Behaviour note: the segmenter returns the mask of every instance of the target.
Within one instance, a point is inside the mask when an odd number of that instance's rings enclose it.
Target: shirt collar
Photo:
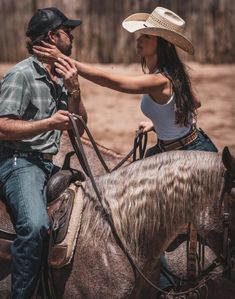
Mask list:
[[[35,79],[45,79],[49,82],[52,83],[52,81],[48,79],[47,71],[46,71],[44,66],[43,66],[42,62],[38,60],[35,56],[31,56],[31,62],[33,67],[32,67]],[[62,87],[64,85],[63,80],[62,78],[58,78],[57,84],[61,86]]]
[[[34,56],[32,56],[30,57],[33,71],[34,75],[35,80],[36,79],[47,78],[46,71],[42,63],[43,62],[41,62]]]

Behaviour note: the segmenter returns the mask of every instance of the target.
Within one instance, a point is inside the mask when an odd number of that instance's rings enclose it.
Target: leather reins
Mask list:
[[[232,268],[234,263],[234,260],[231,254],[231,241],[229,233],[229,228],[231,219],[230,218],[230,204],[229,195],[231,192],[232,188],[235,188],[235,182],[234,178],[228,170],[226,170],[224,176],[224,184],[220,199],[220,204],[224,203],[223,222],[223,253],[221,257],[222,260],[225,268],[225,271],[231,271]]]
[[[147,145],[147,133],[144,133],[142,128],[136,131],[136,135],[134,139],[134,143],[133,147],[130,151],[114,168],[110,169],[104,160],[91,133],[81,116],[75,114],[71,114],[70,117],[71,122],[73,125],[72,130],[68,131],[71,143],[83,169],[87,176],[89,177],[89,173],[87,168],[87,164],[84,159],[85,154],[82,148],[83,146],[78,144],[78,136],[80,137],[78,130],[76,127],[76,122],[74,122],[74,118],[79,120],[87,134],[90,141],[98,158],[106,172],[109,173],[117,169],[123,165],[132,155],[133,157],[132,161],[136,161],[138,159],[142,159],[145,153]]]

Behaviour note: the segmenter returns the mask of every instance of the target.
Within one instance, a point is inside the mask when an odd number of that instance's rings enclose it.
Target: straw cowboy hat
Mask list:
[[[194,49],[192,43],[184,36],[183,32],[185,28],[185,21],[176,14],[170,10],[162,7],[156,7],[154,11],[150,14],[146,13],[139,13],[133,14],[128,17],[124,20],[122,24],[123,28],[132,33],[135,33],[151,35],[155,35],[163,38],[169,42],[179,47],[190,54],[194,54]]]

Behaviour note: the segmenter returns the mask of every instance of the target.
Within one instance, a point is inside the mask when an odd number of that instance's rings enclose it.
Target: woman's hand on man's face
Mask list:
[[[66,55],[62,54],[60,50],[54,45],[42,41],[43,46],[33,46],[33,50],[37,58],[41,61],[47,63],[52,63],[58,61],[58,58],[64,58],[65,56]]]

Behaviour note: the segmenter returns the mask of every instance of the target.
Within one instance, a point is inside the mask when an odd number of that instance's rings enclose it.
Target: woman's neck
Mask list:
[[[147,56],[145,57],[146,63],[146,65],[148,69],[150,74],[155,72],[158,67],[157,62],[157,56],[155,55],[151,56]]]

